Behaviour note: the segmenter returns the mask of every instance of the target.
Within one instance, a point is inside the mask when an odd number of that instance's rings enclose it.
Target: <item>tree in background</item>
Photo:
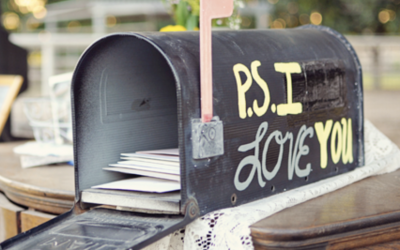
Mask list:
[[[306,24],[324,25],[333,28],[341,33],[350,34],[399,34],[400,30],[400,0],[308,0],[266,0],[273,5],[273,10],[270,16],[270,28],[291,28]]]

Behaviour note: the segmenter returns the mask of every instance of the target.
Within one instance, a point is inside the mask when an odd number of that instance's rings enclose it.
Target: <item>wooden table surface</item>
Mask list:
[[[367,249],[400,249],[399,238],[400,240],[400,170],[392,173],[371,177],[336,191],[284,210],[272,216],[259,221],[251,226],[251,233],[255,249],[349,249],[376,245]]]
[[[70,210],[73,205],[75,195],[74,190],[74,170],[73,166],[64,164],[60,165],[43,166],[24,169],[21,168],[19,156],[13,153],[13,148],[25,142],[13,142],[11,143],[0,143],[0,189],[9,199],[18,204],[46,212],[56,214],[60,214]]]

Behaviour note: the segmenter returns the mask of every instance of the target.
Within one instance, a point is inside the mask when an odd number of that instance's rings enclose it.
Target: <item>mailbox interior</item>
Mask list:
[[[132,153],[136,151],[170,148],[178,148],[178,108],[176,80],[170,66],[166,60],[158,50],[148,42],[133,36],[124,37],[109,37],[98,41],[85,52],[76,69],[73,81],[73,101],[75,154],[76,180],[76,200],[81,200],[83,191],[92,194],[120,195],[121,199],[125,196],[134,195],[133,201],[140,196],[141,202],[151,201],[153,205],[145,205],[147,209],[163,207],[167,203],[174,203],[175,209],[173,213],[179,213],[180,193],[176,192],[168,194],[149,194],[149,195],[132,192],[119,192],[104,190],[90,190],[92,186],[126,178],[133,176],[102,170],[110,164],[119,161],[121,153]],[[120,206],[133,207],[126,202]],[[99,203],[92,199],[92,203]]]

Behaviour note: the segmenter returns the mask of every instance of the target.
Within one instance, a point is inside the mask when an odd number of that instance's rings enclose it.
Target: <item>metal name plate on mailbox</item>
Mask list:
[[[364,164],[363,131],[363,100],[361,67],[353,49],[343,36],[326,27],[306,26],[298,29],[276,30],[223,31],[213,33],[213,108],[216,127],[197,129],[194,120],[200,118],[199,32],[165,33],[130,33],[114,34],[103,38],[91,45],[83,55],[74,73],[72,91],[73,95],[76,183],[76,209],[20,237],[1,243],[3,249],[40,249],[54,249],[61,244],[70,247],[91,245],[95,249],[139,249],[184,226],[198,217],[214,210],[239,205],[353,170]],[[120,179],[127,176],[102,170],[109,164],[118,160],[120,152],[179,147],[181,191],[162,195],[104,191],[103,195],[126,197],[129,212],[94,208],[99,205],[85,197],[94,194],[92,186]],[[192,143],[210,143],[220,130],[218,126],[223,127],[223,148],[215,146],[216,156],[196,149]],[[164,205],[170,207],[172,216],[159,211]],[[80,215],[76,211],[90,207],[90,211]],[[146,99],[144,108],[132,103],[142,103]]]

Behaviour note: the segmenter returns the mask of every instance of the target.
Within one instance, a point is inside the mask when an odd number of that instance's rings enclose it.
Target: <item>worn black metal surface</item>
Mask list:
[[[352,170],[364,164],[363,131],[363,101],[361,67],[352,48],[341,35],[325,27],[308,26],[299,29],[277,30],[225,31],[213,32],[213,66],[214,116],[218,116],[223,124],[224,155],[198,160],[193,158],[192,145],[192,121],[200,117],[199,37],[197,32],[166,33],[127,33],[110,35],[94,43],[83,55],[75,71],[72,88],[76,191],[76,201],[80,202],[80,192],[95,185],[119,179],[125,176],[101,170],[110,163],[118,161],[120,153],[163,148],[179,147],[181,164],[181,210],[186,219],[178,225],[187,223],[199,216],[214,210],[239,205]],[[157,240],[158,235],[147,242]],[[60,229],[65,222],[59,222]]]
[[[197,199],[202,214],[218,208],[232,206],[231,197],[236,196],[235,205],[241,204],[335,175],[349,171],[363,164],[363,117],[361,68],[354,52],[344,38],[328,28],[310,26],[303,29],[272,31],[215,32],[213,36],[214,94],[214,115],[219,116],[224,126],[224,156],[194,161],[191,150],[191,119],[200,117],[199,78],[197,33],[149,34],[144,36],[159,47],[171,64],[177,78],[178,96],[179,137],[182,166],[182,205],[189,194]],[[278,115],[272,111],[272,106],[288,102],[286,75],[276,70],[275,63],[298,63],[302,73],[292,73],[293,103],[302,103],[303,110],[298,114]],[[245,70],[240,71],[241,84],[244,85],[249,76],[253,78],[252,85],[244,95],[246,101],[243,118],[240,117],[239,94],[234,69],[236,64],[241,64],[248,69],[247,77]],[[260,115],[255,114],[255,107],[261,107],[265,102],[265,91],[260,87],[262,82],[259,77],[267,83],[270,99],[266,112],[259,111]],[[347,156],[340,155],[340,147],[346,148],[351,147],[350,158],[347,150]],[[321,151],[326,143],[326,164],[321,162]],[[336,139],[335,152],[331,149],[332,133],[342,140]],[[330,130],[324,141],[323,130],[330,126]],[[351,123],[351,136],[344,136],[350,131],[346,127]],[[253,73],[251,67],[253,62],[258,72]],[[268,138],[272,139],[268,147],[264,146]],[[336,155],[334,163],[332,159],[332,154]],[[280,140],[283,146],[276,144]],[[322,144],[317,138],[321,136]],[[253,106],[254,99],[258,102]]]

